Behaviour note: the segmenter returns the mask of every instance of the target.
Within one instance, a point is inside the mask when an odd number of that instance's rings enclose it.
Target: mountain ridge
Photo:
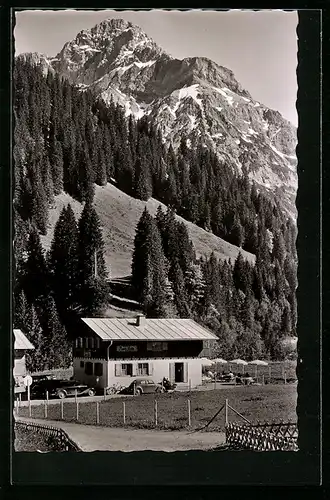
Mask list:
[[[297,143],[296,128],[278,112],[267,107],[252,98],[236,79],[232,71],[205,57],[191,57],[180,60],[169,55],[160,47],[139,27],[121,19],[109,19],[101,22],[90,29],[81,31],[74,39],[66,43],[56,57],[48,59],[49,68],[67,79],[82,90],[88,89],[108,103],[113,100],[124,107],[126,116],[132,115],[137,119],[145,117],[153,121],[161,131],[165,141],[177,149],[184,134],[189,144],[201,142],[216,152],[221,161],[229,163],[238,176],[244,173],[271,198],[279,199],[283,209],[292,217],[296,218],[295,198],[297,187],[296,157],[295,150]]]

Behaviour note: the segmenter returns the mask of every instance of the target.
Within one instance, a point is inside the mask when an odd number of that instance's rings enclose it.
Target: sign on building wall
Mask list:
[[[147,342],[147,351],[159,352],[168,350],[168,343],[166,342]]]
[[[137,346],[135,345],[120,345],[116,346],[116,351],[119,352],[137,352],[138,350]]]

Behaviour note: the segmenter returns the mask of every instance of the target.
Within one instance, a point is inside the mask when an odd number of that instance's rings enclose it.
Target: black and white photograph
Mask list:
[[[13,308],[14,448],[17,452],[157,452],[247,450],[258,452],[298,451],[297,302],[297,155],[297,11],[229,11],[31,10],[15,11],[13,77],[13,193],[14,247]]]

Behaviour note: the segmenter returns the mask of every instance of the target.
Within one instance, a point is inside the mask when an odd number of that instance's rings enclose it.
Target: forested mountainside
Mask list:
[[[62,50],[52,59],[43,57],[42,64],[79,86],[80,90],[89,89],[108,103],[113,99],[124,107],[126,116],[133,114],[136,118],[149,117],[157,126],[168,143],[172,143],[175,149],[179,147],[183,134],[189,143],[203,143],[211,150],[237,174],[243,172],[270,197],[279,199],[282,208],[295,217],[296,213],[295,200],[297,185],[296,160],[295,149],[297,142],[296,128],[282,117],[280,113],[269,108],[254,99],[247,90],[243,89],[231,70],[219,65],[205,57],[193,57],[180,60],[169,55],[160,47],[139,27],[122,19],[108,19],[87,30],[82,31],[64,45]]]
[[[37,347],[30,361],[35,368],[65,365],[69,358],[69,338],[73,334],[72,325],[79,316],[101,314],[108,301],[110,269],[105,269],[104,246],[99,218],[93,204],[95,185],[102,186],[109,182],[131,196],[146,201],[152,196],[169,207],[166,214],[159,210],[155,218],[144,211],[137,228],[132,269],[132,282],[144,310],[148,315],[192,317],[210,327],[220,337],[219,348],[223,354],[253,357],[265,353],[274,358],[281,356],[280,337],[295,333],[296,313],[295,291],[296,277],[295,225],[276,203],[256,188],[245,175],[237,176],[232,169],[201,141],[188,145],[184,138],[176,150],[165,141],[160,130],[146,117],[136,121],[132,115],[126,118],[123,108],[111,101],[107,104],[88,90],[83,92],[54,72],[46,72],[25,57],[17,57],[14,70],[14,164],[15,190],[14,194],[16,275],[15,280],[15,326],[22,328]],[[197,259],[185,225],[175,220],[174,212],[229,242],[256,255],[256,265],[249,264],[239,253],[235,263],[219,261],[214,257]],[[39,239],[47,230],[47,217],[55,197],[64,191],[84,205],[78,222],[70,206],[64,207],[56,225],[50,250],[45,254]]]

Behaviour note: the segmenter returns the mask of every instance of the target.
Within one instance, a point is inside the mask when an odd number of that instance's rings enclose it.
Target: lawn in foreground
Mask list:
[[[151,395],[110,399],[99,403],[99,423],[104,426],[119,427],[155,428],[155,401],[157,401],[158,418],[157,427],[161,429],[185,429],[188,425],[188,400],[190,400],[191,416],[191,426],[196,429],[205,426],[228,399],[229,404],[252,423],[259,421],[265,422],[296,421],[297,386],[293,384],[281,385],[247,386],[228,387],[217,390],[199,391],[189,393],[175,392],[171,394]],[[97,403],[93,402],[79,403],[79,410],[78,421],[82,424],[96,425]],[[76,421],[76,403],[67,399],[64,403],[64,420],[70,422]],[[61,420],[61,409],[60,404],[53,404],[48,406],[47,417],[52,420]],[[206,429],[224,431],[224,409]],[[44,406],[32,406],[32,416],[36,418],[44,418]],[[242,419],[229,409],[229,422],[242,422]],[[28,416],[28,407],[20,408],[20,416]],[[125,424],[123,419],[124,407],[125,402]]]

